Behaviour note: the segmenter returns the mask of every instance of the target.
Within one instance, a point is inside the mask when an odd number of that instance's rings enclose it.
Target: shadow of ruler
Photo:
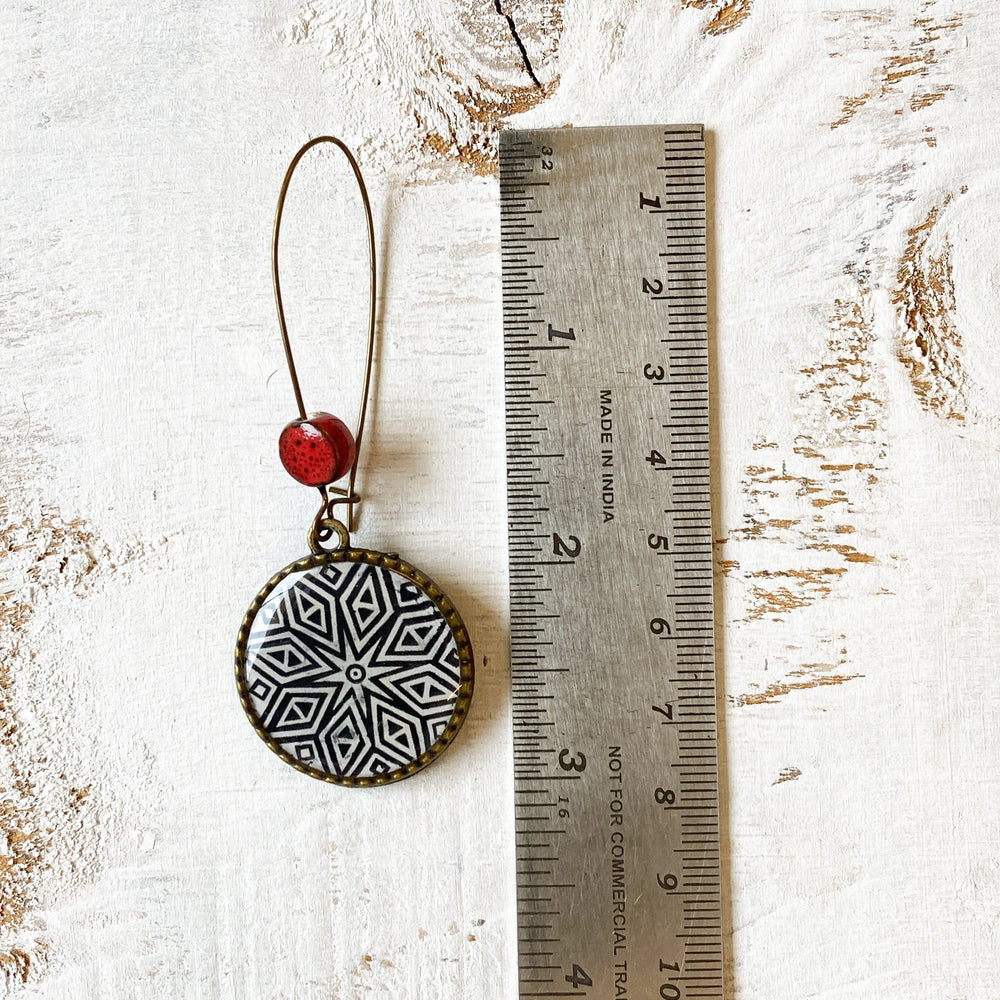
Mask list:
[[[722,998],[723,994],[722,911],[715,685],[709,427],[705,151],[701,125],[509,131],[501,135],[500,162],[520,997]]]

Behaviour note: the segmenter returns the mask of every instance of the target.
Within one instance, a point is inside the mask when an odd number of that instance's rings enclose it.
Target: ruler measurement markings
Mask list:
[[[579,441],[541,457],[547,441],[562,440],[566,431],[548,419],[544,427],[535,408],[541,378],[555,377],[559,387],[553,399],[566,404],[562,375],[570,365],[555,359],[568,357],[569,345],[544,343],[546,321],[552,342],[552,329],[586,331],[588,326],[576,314],[566,318],[546,315],[550,303],[562,305],[564,313],[573,311],[565,306],[579,306],[558,288],[560,254],[572,249],[561,250],[560,238],[567,235],[561,210],[565,207],[570,182],[561,171],[560,157],[570,158],[559,145],[566,142],[566,132],[523,133],[524,139],[505,133],[501,140],[502,241],[505,279],[505,364],[508,412],[508,475],[510,510],[511,563],[525,566],[525,572],[514,575],[517,567],[512,564],[511,643],[512,672],[515,706],[522,705],[525,710],[515,713],[515,741],[522,726],[530,726],[530,751],[519,754],[514,793],[542,794],[548,788],[573,787],[552,783],[577,780],[579,791],[570,795],[573,810],[593,806],[592,771],[575,774],[554,773],[562,766],[581,764],[582,735],[567,717],[567,710],[574,711],[565,684],[577,685],[580,679],[568,680],[581,669],[577,664],[558,668],[549,665],[564,656],[562,615],[550,610],[558,605],[577,570],[569,569],[579,560],[585,560],[593,549],[589,535],[574,536],[569,532],[585,530],[586,526],[558,524],[569,512],[563,501],[556,503],[547,495],[559,482],[548,477],[541,479],[541,463],[562,469],[579,458]],[[666,343],[665,355],[660,363],[671,370],[670,379],[657,380],[656,387],[667,387],[671,404],[707,400],[707,389],[699,387],[707,380],[703,353],[692,350],[692,334],[705,335],[704,285],[696,278],[704,269],[702,149],[700,126],[671,128],[616,130],[608,135],[635,137],[637,142],[646,135],[662,144],[661,162],[653,167],[668,167],[661,183],[650,187],[649,197],[658,188],[657,206],[647,205],[647,218],[657,214],[667,216],[652,234],[645,234],[649,259],[662,261],[667,273],[662,277],[669,294],[662,299],[670,331],[689,331],[688,336],[661,339],[653,329],[647,344]],[[543,971],[555,973],[545,981],[553,990],[522,989],[521,996],[590,996],[589,989],[577,989],[589,976],[584,967],[603,978],[594,982],[610,993],[610,970],[594,952],[594,934],[581,936],[575,926],[561,924],[561,907],[552,911],[553,924],[527,926],[519,919],[520,970],[531,971],[535,980]],[[668,942],[669,932],[646,932],[644,921],[638,921],[638,880],[648,879],[653,861],[643,837],[654,830],[652,820],[634,818],[631,833],[641,843],[628,854],[629,912],[633,922],[630,926],[629,988],[640,992],[649,968],[656,971],[649,983],[656,992],[665,979],[688,983],[690,975],[661,976],[653,952],[667,948],[666,961],[680,956],[685,970],[698,942],[687,940],[681,957]],[[648,509],[646,517],[655,523],[658,509],[668,516],[664,527],[676,541],[676,527],[694,513],[703,523],[709,515],[708,505],[699,498],[709,495],[700,480],[691,481],[692,470],[704,470],[706,450],[697,443],[706,436],[694,430],[699,413],[707,419],[707,406],[693,406],[685,412],[685,419],[661,426],[677,454],[673,464],[664,467],[674,507]],[[544,864],[551,866],[536,874],[548,878],[561,871],[551,885],[540,885],[534,879],[531,891],[552,889],[555,895],[544,899],[548,903],[569,886],[580,893],[597,890],[586,864],[581,870],[577,848],[570,851],[563,838],[587,832],[574,825],[550,834],[558,838],[555,844],[516,836],[520,861],[538,864],[537,852],[547,851]],[[704,794],[693,795],[691,781],[696,772],[679,770],[676,765],[692,762],[703,768],[707,754],[692,756],[678,745],[677,757],[666,761],[661,780],[674,785],[688,809],[676,804],[668,814],[710,816],[713,787],[706,781]],[[676,582],[673,594],[711,589],[711,562],[689,558],[687,567],[675,561],[681,553],[650,552],[668,559],[653,562],[670,567],[675,576],[693,573],[693,582],[708,576],[708,584]],[[671,697],[677,717],[686,713],[689,706],[709,704],[714,697],[714,684],[695,688],[698,693],[685,695],[679,693],[680,671],[667,671],[667,689],[648,695]],[[633,401],[626,362],[606,374],[613,407],[623,408]],[[677,841],[698,843],[695,858],[702,859],[709,853],[706,823],[688,821],[673,828]],[[698,607],[679,602],[671,608],[669,596],[665,611],[678,632],[704,632],[703,628],[687,624],[701,614]],[[676,897],[707,899],[702,885],[693,885],[696,869],[680,867],[676,876],[690,891],[676,893]],[[618,454],[619,440],[615,440],[615,475],[625,477],[617,482],[628,482],[628,476],[634,476],[635,459]],[[701,670],[689,673],[712,676],[711,641],[708,637],[694,644],[707,658]],[[689,750],[711,748],[715,726],[702,730],[698,740],[687,744]],[[542,810],[556,808],[549,800],[544,806],[534,801],[532,815],[519,818],[542,823],[552,813],[537,815]],[[557,539],[569,544],[570,558],[551,558],[549,550]],[[682,734],[691,726],[704,726],[704,722],[678,718],[667,728]],[[687,655],[682,647],[694,641],[693,634],[683,643],[674,635],[666,645],[682,658]],[[557,167],[549,180],[538,180],[554,148]],[[601,922],[602,918],[595,906],[602,896],[588,896],[586,915]],[[649,179],[636,164],[632,178],[637,190],[644,191]],[[520,903],[529,905],[518,913],[534,913],[541,897],[524,898],[519,890]],[[713,993],[686,994],[722,997],[720,976],[701,977],[714,984]],[[528,237],[535,220],[545,223],[548,234]],[[682,913],[675,917],[678,939],[687,935]],[[645,761],[637,760],[632,769],[654,779]],[[671,547],[691,546],[693,556],[704,549],[700,542],[679,542]],[[699,538],[699,528],[679,531],[680,538]],[[599,740],[597,747],[589,746],[594,766],[600,762]],[[610,927],[608,900],[603,898],[603,922]],[[582,871],[584,878],[581,885],[564,877]],[[540,957],[560,962],[538,970]],[[539,749],[541,727],[547,728],[546,747]],[[547,683],[564,676],[549,696]],[[642,374],[644,359],[636,358],[635,374]],[[554,951],[538,952],[537,944],[554,945]],[[588,168],[595,172],[606,167],[599,159]],[[539,273],[528,279],[524,272],[527,265]],[[514,596],[517,589],[523,587],[530,597]],[[574,176],[572,183],[581,184],[588,175]],[[537,263],[526,264],[537,253],[542,254]],[[583,133],[594,130],[574,130],[581,140]],[[652,933],[662,944],[650,943]],[[624,385],[614,375],[627,376]],[[675,893],[663,895],[670,903]],[[549,581],[546,574],[560,574]],[[707,876],[705,866],[696,870]],[[556,800],[565,810],[567,802]],[[662,240],[659,247],[649,240]],[[540,941],[538,931],[547,933]],[[671,405],[670,412],[682,413]],[[669,753],[669,740],[663,746]],[[559,353],[549,348],[562,347]],[[566,556],[558,551],[551,555]]]

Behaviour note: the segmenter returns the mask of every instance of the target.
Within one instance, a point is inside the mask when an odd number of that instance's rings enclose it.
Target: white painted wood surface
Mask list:
[[[731,995],[752,1000],[930,997],[993,1000],[1000,994],[1000,690],[996,682],[1000,455],[998,27],[988,0],[908,0],[883,6],[758,0],[508,0],[538,85],[528,75],[506,21],[487,0],[274,0],[261,4],[11,2],[0,11],[2,253],[0,257],[0,957],[5,995],[18,998],[514,998],[516,989],[507,660],[502,383],[495,130],[499,126],[705,121],[714,187],[717,534]],[[283,766],[254,736],[235,700],[230,652],[246,604],[271,573],[302,553],[314,495],[285,477],[276,460],[277,431],[294,412],[272,308],[267,259],[271,214],[285,164],[304,138],[332,130],[357,149],[374,197],[383,269],[378,390],[361,482],[366,498],[358,541],[400,551],[444,585],[469,622],[480,670],[472,716],[453,748],[422,776],[371,794],[322,786]],[[287,299],[309,405],[352,415],[357,402],[364,295],[358,205],[343,165],[326,159],[298,177],[288,212]]]

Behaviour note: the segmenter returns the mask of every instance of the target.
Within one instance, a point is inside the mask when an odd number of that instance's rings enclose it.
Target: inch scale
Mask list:
[[[715,685],[709,431],[705,161],[701,125],[513,131],[500,134],[500,166],[520,997],[710,1000],[723,997],[722,909]]]

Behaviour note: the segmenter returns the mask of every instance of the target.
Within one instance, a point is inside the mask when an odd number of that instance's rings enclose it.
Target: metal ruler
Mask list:
[[[722,913],[715,687],[709,432],[705,164],[701,125],[502,132],[500,149],[510,585],[520,996],[687,1000],[723,997]]]

